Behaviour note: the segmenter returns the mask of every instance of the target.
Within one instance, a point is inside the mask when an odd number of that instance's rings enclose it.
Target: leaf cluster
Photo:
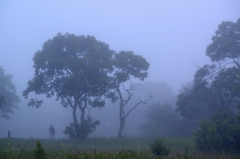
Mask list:
[[[113,62],[115,69],[116,70],[114,74],[118,82],[116,83],[121,83],[125,82],[130,79],[130,75],[141,80],[143,80],[147,77],[148,73],[146,72],[148,69],[150,64],[147,62],[145,58],[144,58],[140,55],[136,55],[131,51],[121,51],[117,54],[115,54],[115,58],[114,58]]]
[[[215,36],[212,37],[212,41],[213,41],[207,48],[206,55],[210,57],[213,62],[217,61],[221,62],[225,62],[229,59],[233,59],[233,61],[231,61],[239,67],[239,63],[240,51],[239,53],[240,47],[240,40],[239,42],[240,36],[240,32],[239,34],[240,26],[240,18],[239,18],[236,23],[229,21],[223,22],[218,26],[218,30],[215,32]]]

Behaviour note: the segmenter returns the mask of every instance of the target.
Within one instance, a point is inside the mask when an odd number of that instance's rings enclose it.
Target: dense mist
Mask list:
[[[16,87],[17,94],[21,101],[18,105],[19,109],[15,109],[10,119],[0,118],[0,138],[7,137],[8,131],[11,131],[11,136],[19,138],[50,138],[49,128],[52,123],[56,131],[55,138],[68,138],[63,132],[66,127],[73,122],[72,109],[69,107],[64,108],[55,96],[48,98],[44,95],[29,94],[29,98],[25,99],[21,94],[27,87],[28,81],[34,77],[33,58],[36,52],[42,49],[44,42],[51,39],[59,33],[63,34],[68,33],[78,35],[88,35],[93,36],[98,40],[108,44],[110,49],[118,52],[122,50],[129,51],[133,51],[136,55],[140,55],[146,59],[149,63],[148,76],[144,81],[131,77],[129,81],[123,84],[128,88],[131,83],[137,84],[131,100],[126,107],[128,111],[138,102],[149,95],[154,95],[146,104],[141,104],[127,117],[123,135],[131,137],[145,135],[140,126],[149,121],[146,117],[146,110],[154,103],[169,104],[174,112],[176,108],[177,96],[182,90],[182,86],[193,81],[195,73],[199,66],[210,63],[211,60],[207,57],[205,51],[220,23],[224,21],[231,21],[236,22],[240,15],[240,1],[236,0],[223,1],[215,0],[209,1],[205,0],[199,1],[186,0],[182,1],[175,0],[161,1],[152,0],[146,1],[130,1],[124,0],[110,1],[106,0],[100,1],[88,1],[78,0],[68,1],[47,0],[37,1],[22,0],[24,1],[4,1],[0,2],[0,16],[1,22],[0,31],[1,35],[0,40],[0,65],[5,70],[5,74],[13,75],[12,82]],[[106,104],[103,108],[91,108],[86,110],[87,115],[89,113],[93,119],[99,120],[101,124],[97,126],[95,131],[89,137],[117,137],[119,125],[119,100],[114,103],[107,99]],[[44,101],[41,107],[37,108],[27,106],[31,98],[36,98]],[[76,115],[80,116],[79,109]]]

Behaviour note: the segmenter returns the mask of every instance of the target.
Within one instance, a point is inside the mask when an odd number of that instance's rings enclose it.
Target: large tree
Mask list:
[[[102,107],[106,104],[102,96],[110,90],[111,78],[107,75],[112,72],[112,59],[113,51],[111,51],[106,43],[97,40],[92,36],[77,36],[67,33],[64,35],[60,34],[48,40],[43,45],[42,50],[36,52],[33,59],[34,63],[35,73],[33,79],[28,82],[28,86],[23,93],[26,99],[29,93],[33,92],[37,95],[44,94],[48,97],[56,97],[57,100],[61,100],[61,104],[65,107],[72,107],[73,122],[70,126],[66,127],[65,134],[72,138],[84,138],[95,129],[96,125],[101,123],[97,120],[93,120],[90,116],[86,115],[86,110],[89,106],[96,107]],[[34,106],[39,107],[42,102],[32,98],[28,106]],[[77,117],[77,109],[80,109],[80,121]]]
[[[127,105],[132,98],[133,94],[133,90],[137,87],[131,83],[129,87],[125,87],[126,82],[130,81],[130,78],[133,77],[138,79],[143,80],[147,77],[148,73],[147,72],[148,69],[150,64],[140,55],[136,55],[131,51],[122,51],[120,52],[115,54],[115,56],[113,60],[114,70],[115,91],[117,95],[117,99],[119,99],[119,114],[120,124],[118,134],[118,138],[120,138],[123,136],[122,132],[125,126],[126,120],[130,113],[135,109],[141,104],[146,104],[152,97],[153,96],[149,96],[132,105],[127,111],[126,107]]]
[[[3,118],[9,119],[10,117],[10,115],[8,115],[13,113],[13,108],[18,108],[18,105],[17,105],[20,101],[19,97],[17,96],[15,86],[12,82],[12,75],[6,74],[5,74],[4,70],[0,65],[0,117]]]
[[[240,93],[240,81],[239,77],[240,73],[240,18],[236,23],[228,21],[229,22],[222,22],[218,27],[218,29],[215,34],[212,38],[212,43],[207,47],[206,54],[208,56],[211,58],[212,64],[210,65],[205,65],[196,72],[194,81],[195,85],[195,91],[202,91],[204,88],[207,93],[207,99],[211,107],[213,107],[216,109],[223,110],[236,109],[236,107],[231,107],[237,104]]]
[[[239,101],[240,93],[240,19],[238,19],[236,23],[228,21],[227,22],[223,22],[218,26],[218,30],[215,32],[215,36],[212,37],[212,43],[207,47],[206,51],[206,55],[211,58],[212,64],[203,66],[198,69],[194,77],[194,85],[191,94],[187,96],[183,93],[179,95],[178,106],[178,110],[180,114],[193,113],[196,106],[200,108],[203,103],[209,107],[213,108],[216,111],[221,111],[225,110],[236,111],[236,106]],[[192,100],[194,103],[189,104]]]

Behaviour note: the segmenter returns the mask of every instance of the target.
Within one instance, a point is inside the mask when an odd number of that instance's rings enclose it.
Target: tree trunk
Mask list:
[[[125,126],[125,117],[124,116],[123,109],[120,105],[119,115],[120,123],[120,125],[118,133],[118,138],[122,138],[123,137],[122,132]]]
[[[122,130],[124,129],[120,127],[118,133],[118,138],[122,138]]]
[[[87,107],[87,98],[85,98],[84,101],[84,106],[80,106],[79,104],[80,111],[81,109],[81,113],[80,122],[83,123],[85,118],[85,110]]]
[[[81,114],[80,121],[82,124],[84,122],[85,114],[85,109],[79,109],[81,110]]]
[[[122,132],[124,128],[124,125],[126,125],[122,123],[125,123],[125,119],[120,119],[120,127],[118,133],[118,138],[122,138],[123,137]]]
[[[76,132],[77,137],[78,137],[79,139],[80,135],[78,127],[78,123],[76,115],[76,111],[77,107],[76,104],[73,108],[72,106],[73,110],[73,116],[74,124]]]
[[[79,108],[81,112],[80,121],[80,123],[81,127],[83,123],[84,125],[85,115],[85,110],[87,106],[87,98],[85,98],[84,101],[84,107],[82,104],[81,106],[79,102]],[[79,132],[79,137],[80,139],[84,138],[83,132]],[[82,129],[81,131],[83,131]]]

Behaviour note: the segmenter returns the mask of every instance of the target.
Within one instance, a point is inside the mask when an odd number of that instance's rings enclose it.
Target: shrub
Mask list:
[[[167,155],[165,156],[169,155],[170,151],[170,146],[167,146],[164,140],[164,138],[158,138],[160,137],[156,138],[153,142],[154,143],[150,143],[150,149],[152,153],[158,156],[163,155]]]
[[[37,159],[45,159],[46,157],[46,153],[44,148],[41,144],[39,140],[37,140],[36,143],[36,147],[33,151],[34,157]]]
[[[78,124],[79,125],[75,125],[74,123],[71,123],[69,127],[68,125],[64,131],[65,134],[69,136],[70,139],[83,139],[85,138],[90,134],[97,128],[95,127],[101,123],[97,120],[94,121],[94,119],[92,117],[88,116],[87,117],[83,122]]]
[[[207,119],[203,119],[199,125],[200,129],[194,132],[194,138],[196,145],[199,149],[205,151],[209,151],[228,152],[237,151],[239,148],[240,143],[239,142],[240,135],[239,131],[240,129],[240,125],[236,115],[228,111],[221,111],[223,112],[218,112],[213,115],[210,120]]]

